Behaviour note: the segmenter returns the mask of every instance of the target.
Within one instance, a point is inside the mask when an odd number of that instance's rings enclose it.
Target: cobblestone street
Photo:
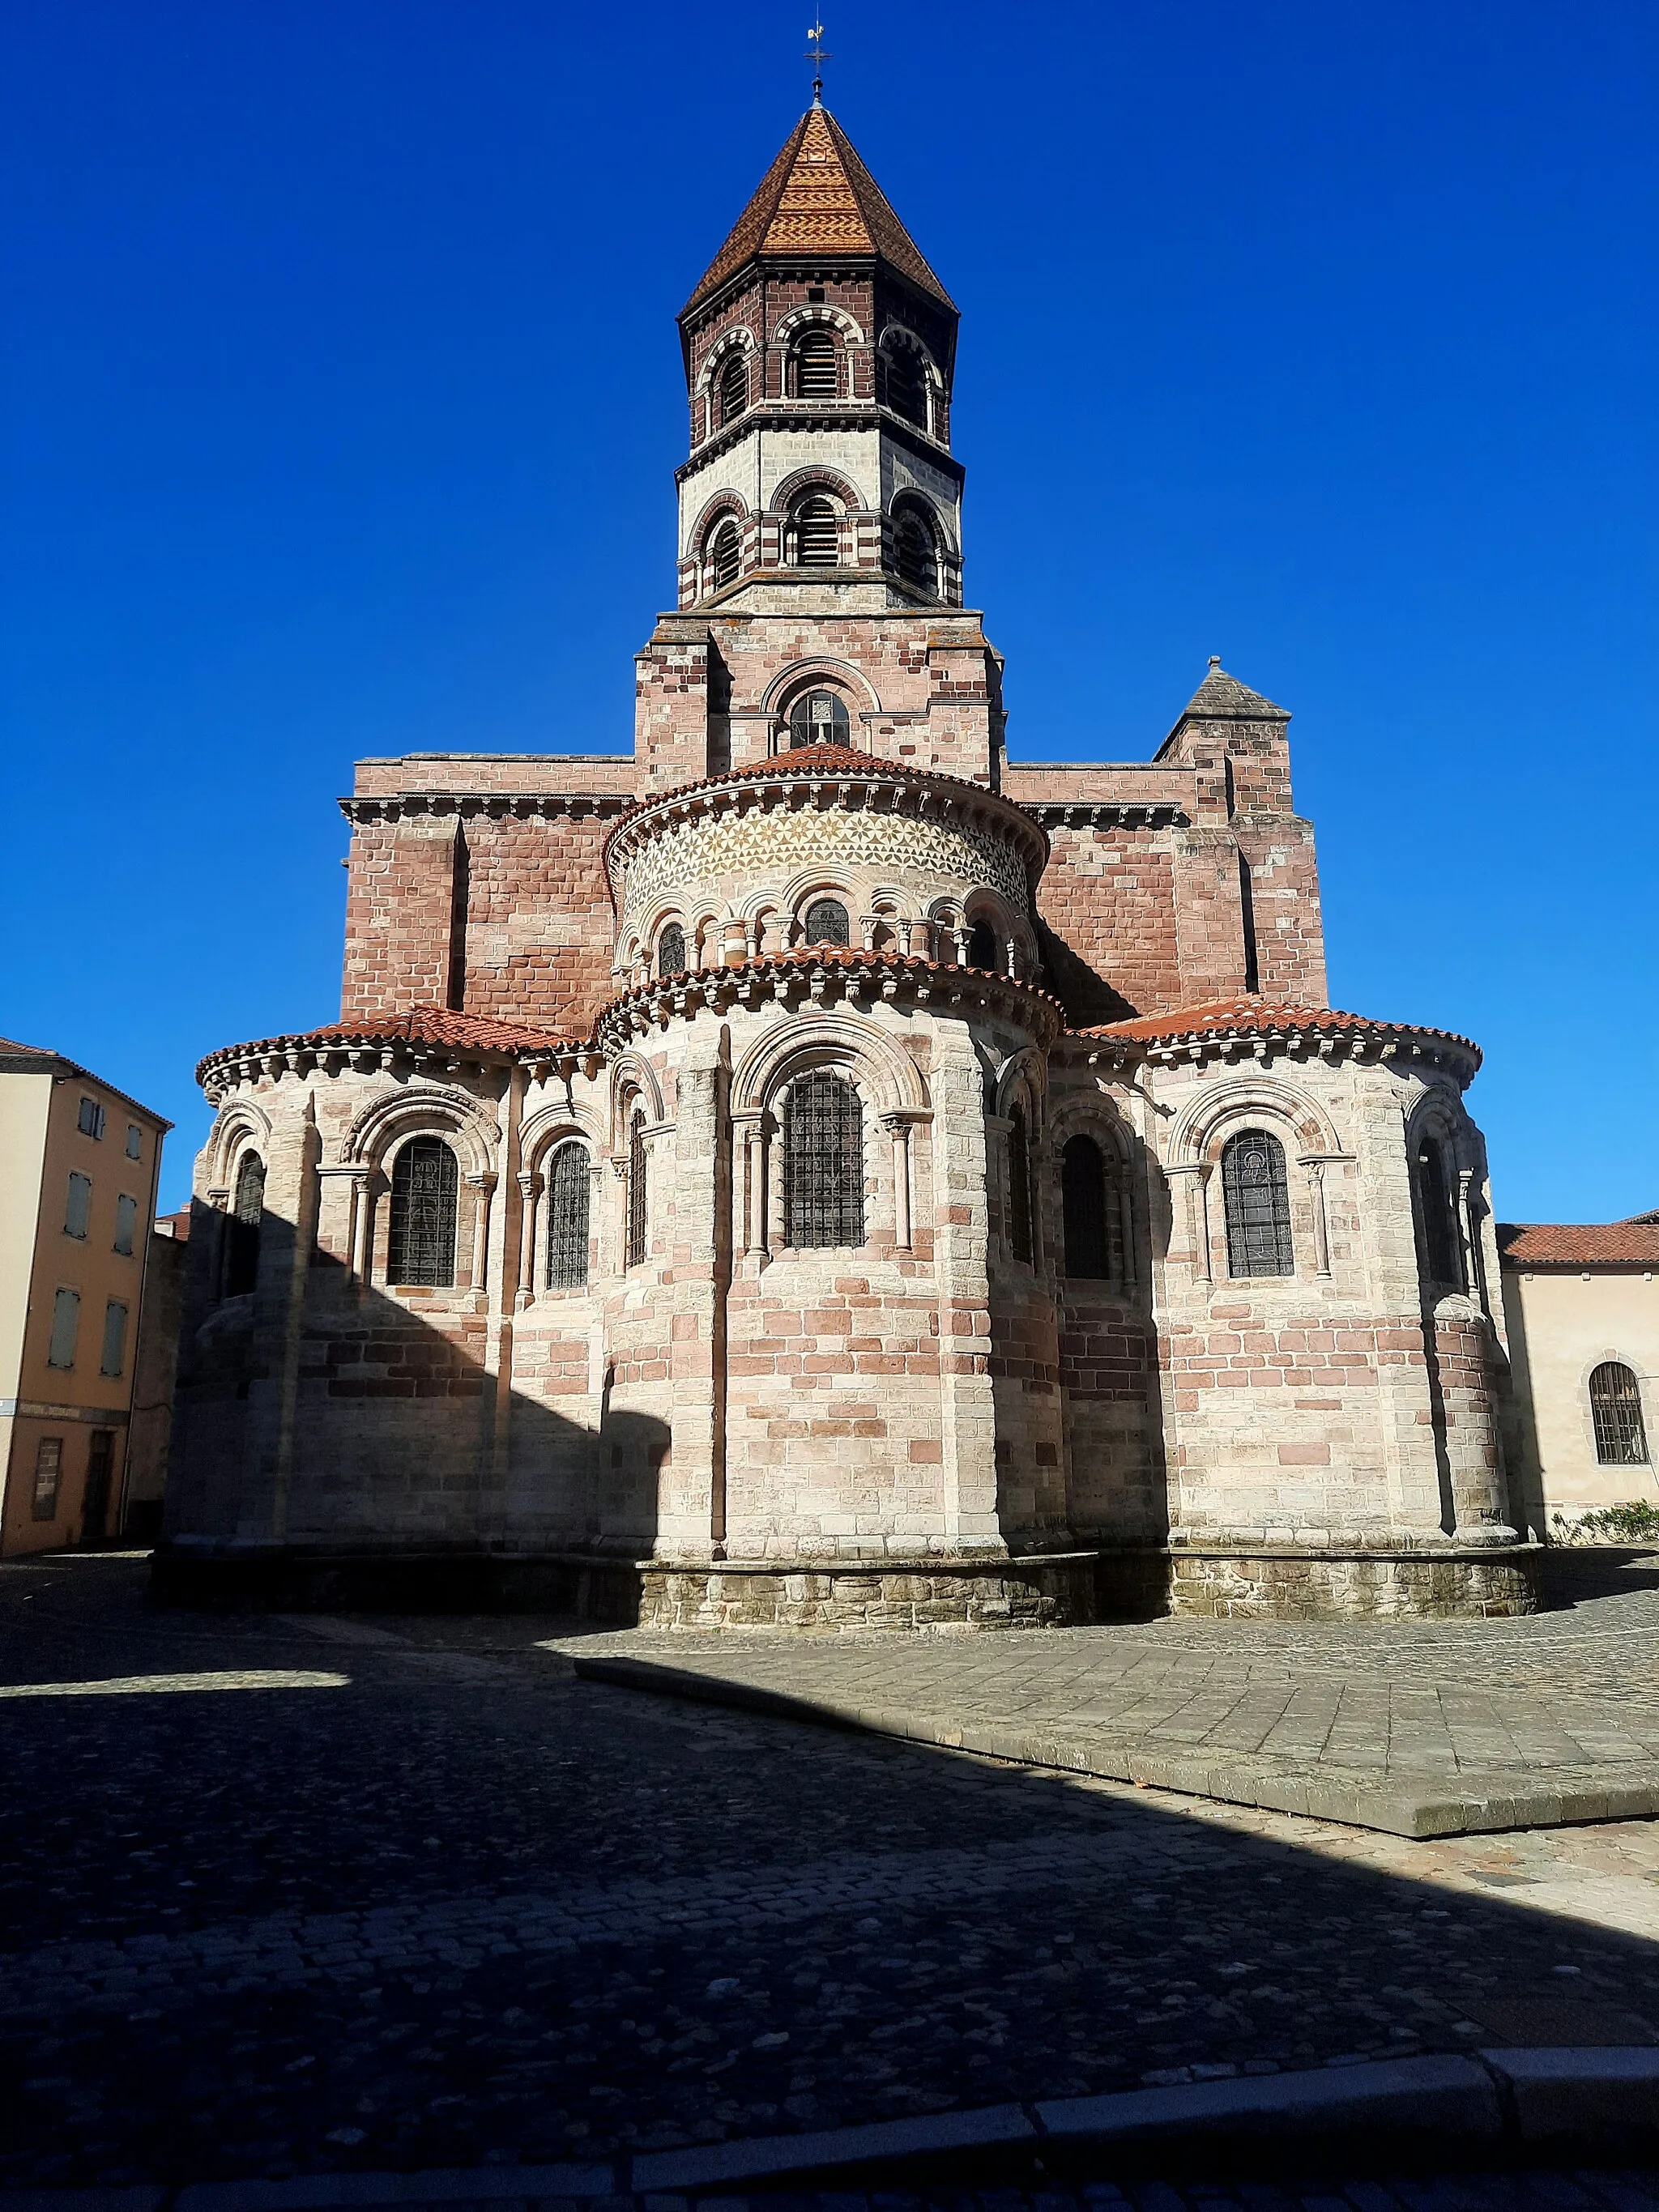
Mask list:
[[[0,1568],[3,2065],[17,2095],[0,2148],[5,2185],[111,2184],[557,2160],[1375,2057],[1516,2045],[1659,2042],[1659,1826],[1632,1821],[1422,1842],[579,1681],[570,1654],[608,1643],[541,1620],[298,1620],[152,1613],[140,1558],[83,1554]],[[1633,1741],[1653,1677],[1654,1597],[1641,1588],[1526,1624],[1386,1632],[1133,1629],[1143,1650],[1261,1666],[1344,1667],[1385,1685],[1443,1667],[1532,1725],[1554,1694],[1603,1699]],[[902,1647],[923,1671],[987,1659],[988,1645]],[[1044,1644],[1091,1667],[1090,1635]]]

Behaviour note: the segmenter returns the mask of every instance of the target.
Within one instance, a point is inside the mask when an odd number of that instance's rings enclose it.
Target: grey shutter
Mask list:
[[[48,1363],[53,1368],[67,1370],[73,1367],[76,1354],[80,1306],[80,1293],[71,1289],[60,1289],[56,1292]]]
[[[122,1194],[117,1197],[117,1221],[114,1246],[117,1255],[133,1255],[139,1201],[131,1194]]]
[[[118,1376],[123,1373],[128,1305],[123,1301],[112,1299],[106,1303],[100,1374],[107,1376]]]
[[[83,1239],[88,1232],[92,1186],[90,1179],[77,1172],[71,1172],[69,1177],[64,1225],[65,1233],[78,1239]]]

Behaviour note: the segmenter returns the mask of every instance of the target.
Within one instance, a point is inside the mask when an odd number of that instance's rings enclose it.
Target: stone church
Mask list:
[[[1006,757],[1001,659],[963,594],[961,466],[950,434],[958,312],[838,125],[815,100],[680,313],[690,449],[678,471],[678,601],[641,650],[630,754],[424,753],[356,767],[340,1019],[211,1053],[198,1072],[216,1116],[198,1165],[161,1587],[186,1596],[262,1593],[290,1603],[556,1603],[662,1626],[1019,1626],[1174,1609],[1237,1614],[1527,1611],[1538,1551],[1510,1517],[1504,1468],[1507,1354],[1484,1148],[1463,1100],[1480,1055],[1464,1037],[1328,1006],[1313,832],[1293,803],[1285,712],[1214,664],[1148,761],[1041,765]]]

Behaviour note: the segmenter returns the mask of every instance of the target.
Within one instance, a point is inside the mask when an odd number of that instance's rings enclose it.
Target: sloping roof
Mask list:
[[[1218,659],[1212,657],[1207,675],[1185,708],[1180,720],[1220,718],[1290,720],[1289,712],[1241,683],[1222,669]]]
[[[954,305],[841,128],[828,111],[815,103],[797,125],[682,312],[688,313],[750,259],[762,256],[788,258],[876,255],[948,307]]]
[[[1422,1025],[1390,1023],[1328,1007],[1279,1004],[1257,995],[1244,995],[1088,1028],[1073,1034],[1147,1042],[1194,1042],[1231,1036],[1280,1036],[1299,1032],[1405,1035],[1437,1039],[1457,1045],[1480,1060],[1479,1048],[1462,1035]]]
[[[308,1030],[218,1048],[204,1058],[196,1070],[198,1082],[205,1070],[222,1061],[249,1055],[333,1045],[375,1044],[404,1042],[509,1056],[524,1051],[574,1049],[578,1042],[551,1030],[465,1014],[432,1006],[423,1006],[334,1023]]]
[[[1518,1268],[1559,1266],[1588,1268],[1612,1265],[1659,1269],[1659,1221],[1638,1218],[1633,1221],[1590,1224],[1498,1224],[1495,1231],[1504,1264]]]
[[[55,1050],[27,1045],[14,1040],[0,1038],[0,1056],[56,1061],[60,1056]]]

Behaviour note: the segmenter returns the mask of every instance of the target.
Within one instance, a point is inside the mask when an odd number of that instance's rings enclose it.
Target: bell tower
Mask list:
[[[1000,775],[1000,665],[963,601],[962,468],[951,450],[951,411],[958,310],[832,114],[814,97],[678,317],[689,404],[690,454],[678,471],[678,617],[665,617],[641,659],[638,749],[647,792],[758,763],[814,732],[841,744],[989,783]]]

